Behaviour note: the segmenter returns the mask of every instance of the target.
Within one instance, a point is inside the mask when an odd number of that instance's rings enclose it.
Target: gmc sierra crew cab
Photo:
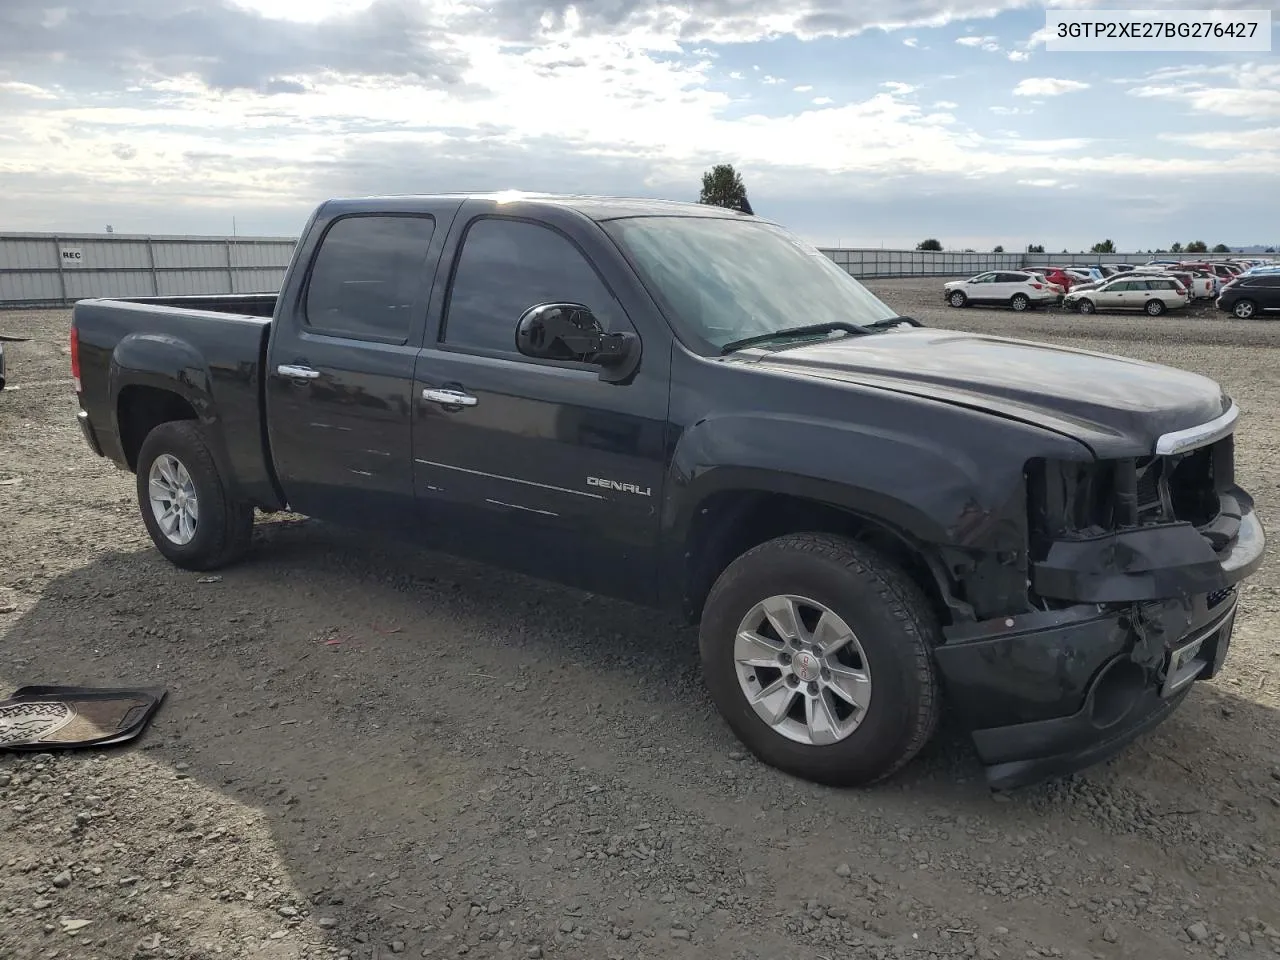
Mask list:
[[[1232,468],[1238,407],[1211,379],[1159,365],[1026,341],[928,328],[896,312],[817,250],[770,221],[709,205],[501,193],[330,200],[308,221],[278,295],[82,300],[75,306],[70,349],[81,427],[89,448],[135,474],[141,517],[158,551],[180,567],[201,571],[231,563],[250,548],[255,511],[288,511],[364,529],[615,598],[682,611],[697,626],[706,686],[730,728],[763,761],[803,778],[835,785],[871,784],[904,766],[932,736],[943,704],[969,732],[996,790],[1078,770],[1109,756],[1171,714],[1198,680],[1218,674],[1229,649],[1240,582],[1261,565],[1265,533]]]

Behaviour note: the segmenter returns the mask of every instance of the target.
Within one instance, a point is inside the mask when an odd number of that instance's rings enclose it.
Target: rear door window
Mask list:
[[[316,332],[353,339],[399,344],[406,344],[414,319],[414,306],[429,279],[426,262],[436,223],[432,216],[374,216],[352,215],[335,221],[326,232],[312,266],[306,292],[304,310],[305,324]]]

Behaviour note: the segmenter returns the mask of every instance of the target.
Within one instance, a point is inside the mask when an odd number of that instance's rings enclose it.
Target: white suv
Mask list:
[[[1069,293],[1064,299],[1064,306],[1089,315],[1100,310],[1142,310],[1152,316],[1159,316],[1168,310],[1186,307],[1189,301],[1188,292],[1175,277],[1134,272],[1120,275],[1091,289]]]
[[[944,284],[944,298],[952,307],[962,307],[969,304],[980,305],[1006,305],[1017,311],[1023,311],[1035,306],[1061,302],[1063,291],[1061,287],[1049,283],[1041,276],[1025,271],[988,271],[965,280],[950,281]]]

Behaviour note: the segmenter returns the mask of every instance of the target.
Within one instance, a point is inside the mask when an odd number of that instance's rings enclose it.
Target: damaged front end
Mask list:
[[[1195,681],[1219,673],[1231,640],[1239,583],[1261,565],[1266,540],[1251,497],[1234,483],[1235,405],[1210,424],[1161,436],[1152,455],[1085,462],[1036,459],[1026,465],[1028,530],[1026,569],[1029,612],[950,627],[936,655],[953,701],[969,723],[990,783],[999,789],[1077,770],[1106,758],[1171,713]]]

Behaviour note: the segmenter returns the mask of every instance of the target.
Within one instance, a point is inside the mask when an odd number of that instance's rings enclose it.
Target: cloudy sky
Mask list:
[[[935,236],[949,248],[1023,247],[1030,242],[1075,250],[1108,236],[1124,251],[1198,239],[1235,244],[1280,242],[1280,62],[1275,53],[1046,52],[1044,5],[1018,0],[683,0],[0,0],[0,230],[114,230],[131,233],[231,233],[294,235],[315,203],[330,196],[511,188],[697,199],[702,170],[729,161],[742,171],[755,210],[824,245],[897,247]],[[1218,0],[1216,9],[1263,7],[1267,4]],[[1070,0],[1061,6],[1099,7],[1108,3]]]

